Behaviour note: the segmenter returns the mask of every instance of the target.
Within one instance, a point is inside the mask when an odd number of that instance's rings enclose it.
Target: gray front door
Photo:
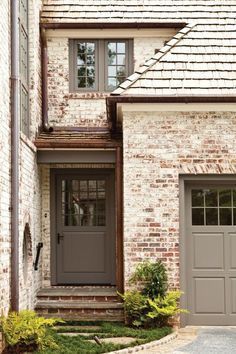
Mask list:
[[[56,272],[57,284],[115,284],[115,257],[114,202],[114,177],[112,171],[85,170],[83,171],[57,175],[56,180]]]
[[[194,325],[236,325],[236,187],[230,186],[209,185],[199,186],[196,185],[187,187],[186,194],[186,253],[187,281],[187,305],[189,312],[187,323]]]

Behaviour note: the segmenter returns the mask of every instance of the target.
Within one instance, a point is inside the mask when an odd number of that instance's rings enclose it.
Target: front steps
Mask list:
[[[37,295],[37,301],[35,309],[38,314],[48,318],[51,317],[58,317],[67,320],[102,321],[124,321],[123,305],[119,299],[116,292],[116,288],[112,287],[93,287],[85,286],[83,287],[53,287],[41,289]]]

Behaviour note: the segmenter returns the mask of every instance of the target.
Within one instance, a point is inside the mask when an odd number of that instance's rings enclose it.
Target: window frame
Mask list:
[[[108,66],[108,60],[106,46],[108,42],[125,42],[126,46],[126,50],[125,53],[126,57],[126,61],[125,66],[127,70],[127,77],[133,73],[133,69],[134,65],[133,60],[133,39],[121,38],[104,38],[100,39],[82,38],[77,39],[69,39],[69,89],[71,93],[76,92],[80,93],[89,92],[111,92],[116,89],[108,90],[108,74],[107,70]],[[77,83],[77,44],[83,41],[86,42],[95,42],[95,88],[78,88]]]
[[[20,95],[19,99],[20,103],[20,129],[23,134],[29,137],[30,133],[30,116],[29,111],[30,107],[29,90],[29,0],[20,0],[19,3],[19,62],[20,84]],[[25,64],[26,69],[22,71],[22,59],[25,59],[24,66]],[[26,55],[21,55],[23,54],[22,47],[26,53]],[[25,97],[23,97],[23,92],[24,90]],[[25,108],[25,102],[27,106]]]

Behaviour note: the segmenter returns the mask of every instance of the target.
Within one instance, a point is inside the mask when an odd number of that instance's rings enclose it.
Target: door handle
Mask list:
[[[59,234],[61,233],[57,233],[57,243],[60,244],[60,240],[64,238],[64,236],[62,235]]]

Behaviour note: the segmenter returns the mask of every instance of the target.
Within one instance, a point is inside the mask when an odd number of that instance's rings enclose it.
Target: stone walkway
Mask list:
[[[165,345],[161,346],[157,346],[145,351],[141,351],[141,353],[149,354],[153,353],[158,354],[221,354],[236,354],[236,327],[190,327],[190,326],[180,330],[177,338],[171,342]]]

